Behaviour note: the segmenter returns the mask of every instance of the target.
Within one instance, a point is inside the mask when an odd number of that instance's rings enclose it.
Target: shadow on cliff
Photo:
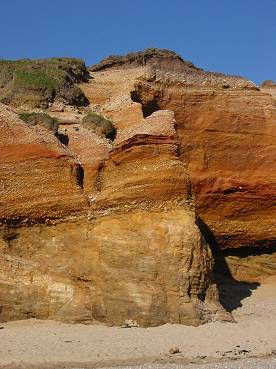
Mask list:
[[[212,251],[213,256],[214,260],[214,280],[218,288],[220,303],[229,313],[236,309],[242,306],[242,300],[247,297],[251,296],[253,290],[256,290],[260,284],[256,282],[250,283],[238,281],[234,279],[228,266],[224,256],[217,242],[215,237],[210,229],[204,222],[201,218],[198,217],[196,222],[206,241],[209,245]]]

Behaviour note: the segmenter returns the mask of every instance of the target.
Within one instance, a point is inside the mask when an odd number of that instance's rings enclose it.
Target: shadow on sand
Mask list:
[[[244,282],[235,280],[231,274],[230,270],[226,262],[225,257],[220,249],[216,240],[212,232],[208,226],[204,223],[202,219],[197,218],[197,224],[205,239],[211,248],[214,259],[214,279],[216,284],[218,288],[220,303],[224,307],[226,311],[231,312],[236,309],[242,306],[242,300],[247,297],[251,296],[253,290],[256,290],[260,284],[256,282],[252,283]]]

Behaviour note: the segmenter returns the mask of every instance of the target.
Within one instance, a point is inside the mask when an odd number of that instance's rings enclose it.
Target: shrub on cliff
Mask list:
[[[33,60],[20,60],[14,61],[0,60],[0,101],[6,104],[11,104],[15,106],[26,105],[32,108],[38,107],[41,108],[46,108],[56,99],[68,104],[80,106],[89,104],[83,92],[74,84],[77,83],[87,81],[88,72],[83,61],[77,59],[65,58],[51,58],[53,59]]]
[[[113,124],[110,120],[104,118],[104,117],[93,112],[89,112],[82,120],[82,126],[86,128],[91,130],[97,134],[101,136],[105,136],[107,138],[111,140],[114,140],[116,136],[116,130]]]
[[[31,113],[21,113],[19,116],[20,119],[29,124],[34,125],[39,125],[44,127],[51,131],[56,135],[58,134],[58,130],[59,124],[57,119],[52,117],[45,113],[37,113],[33,112]]]

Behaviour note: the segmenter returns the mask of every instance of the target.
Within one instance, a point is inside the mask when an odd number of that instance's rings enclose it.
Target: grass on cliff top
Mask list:
[[[89,112],[82,120],[82,126],[86,128],[91,130],[95,133],[100,136],[105,137],[113,141],[115,139],[116,135],[116,129],[113,124],[114,123],[110,120],[106,119],[102,116],[93,112]]]
[[[18,70],[20,71],[15,71],[14,76],[14,80],[18,88],[29,89],[43,89],[48,90],[51,95],[55,92],[56,88],[58,88],[58,82],[56,79],[49,77],[46,73],[40,72],[28,72],[22,71]]]
[[[154,57],[163,58],[170,57],[174,59],[177,59],[181,61],[186,65],[192,68],[196,68],[193,63],[188,61],[184,61],[178,54],[173,51],[165,49],[152,48],[148,48],[143,51],[134,52],[127,54],[123,56],[119,55],[111,55],[101,61],[101,62],[90,67],[90,71],[99,71],[103,69],[111,67],[115,65],[120,65],[130,63],[128,64],[145,65],[148,60]]]
[[[25,122],[31,125],[38,125],[42,126],[51,131],[57,136],[58,132],[59,124],[57,119],[52,117],[45,113],[37,113],[33,112],[29,113],[26,112],[19,114],[19,118]]]
[[[44,59],[34,60],[30,59],[10,60],[0,60],[0,67],[1,77],[5,74],[10,76],[16,71],[34,72],[39,71],[43,72],[51,77],[59,79],[63,77],[62,71],[67,73],[75,82],[80,82],[85,80],[87,71],[85,65],[83,61],[79,59],[69,58],[50,58],[48,59]]]
[[[29,95],[35,99],[29,99],[32,105],[32,100],[36,101],[35,107],[44,107],[51,102],[57,97],[72,105],[86,105],[87,101],[82,91],[73,84],[87,81],[88,72],[83,61],[78,59],[66,58],[50,58],[52,59],[31,60],[27,59],[14,61],[4,60],[0,60],[0,88],[2,88],[2,92],[0,92],[0,100],[5,103],[9,104],[14,102],[20,104],[20,100],[27,100],[28,105],[28,99],[25,97]]]

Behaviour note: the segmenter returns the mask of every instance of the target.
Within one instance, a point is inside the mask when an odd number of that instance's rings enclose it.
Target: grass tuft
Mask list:
[[[57,136],[58,132],[59,124],[57,119],[52,117],[45,113],[37,113],[33,112],[29,113],[25,112],[20,114],[19,113],[19,118],[25,122],[26,123],[32,125],[38,125],[42,126],[51,131]]]
[[[82,126],[86,128],[91,130],[95,133],[103,137],[105,137],[113,141],[115,139],[116,135],[116,129],[114,126],[112,121],[104,118],[102,115],[97,114],[93,112],[89,112],[82,120]]]

